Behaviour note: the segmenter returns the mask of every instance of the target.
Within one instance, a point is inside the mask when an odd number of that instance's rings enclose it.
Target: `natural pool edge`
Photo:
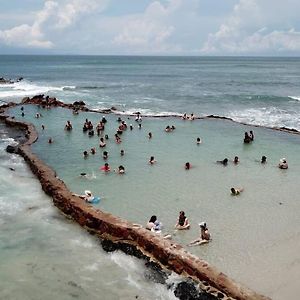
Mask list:
[[[93,206],[83,202],[81,198],[73,195],[62,180],[57,177],[54,171],[35,155],[31,152],[31,145],[38,140],[38,134],[33,124],[16,120],[4,114],[6,110],[19,104],[11,103],[0,107],[2,114],[0,117],[8,126],[19,128],[25,131],[26,141],[18,146],[17,151],[25,160],[39,180],[45,193],[51,196],[55,205],[67,216],[92,233],[102,239],[113,242],[112,248],[121,249],[127,248],[127,253],[141,258],[145,256],[157,262],[166,269],[171,270],[181,275],[191,278],[200,284],[204,291],[224,298],[224,294],[217,292],[221,291],[229,297],[240,300],[261,299],[270,299],[239,284],[203,260],[189,253],[180,245],[168,240],[165,240],[144,228],[134,226],[134,224],[113,215],[94,208]],[[65,106],[67,109],[71,106]]]

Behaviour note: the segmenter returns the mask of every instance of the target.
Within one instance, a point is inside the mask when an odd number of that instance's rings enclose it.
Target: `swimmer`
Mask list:
[[[22,110],[21,116],[24,117],[25,115],[25,114]]]
[[[185,165],[185,169],[188,170],[191,168],[191,164],[188,162],[186,162]]]
[[[187,120],[187,114],[185,112],[182,117],[181,116],[182,120]]]
[[[231,195],[234,196],[240,195],[241,191],[242,193],[244,189],[242,188],[235,188],[233,187],[229,190],[231,190]]]
[[[262,156],[261,160],[261,164],[265,164],[267,161],[267,157],[266,156]]]
[[[94,146],[93,148],[91,148],[90,152],[92,153],[90,154],[94,154],[92,155],[96,154],[96,148]]]
[[[138,126],[139,129],[143,128],[142,127],[141,123],[139,123]]]
[[[252,142],[253,140],[254,142],[254,134],[252,130],[249,132],[249,136]]]
[[[216,162],[222,164],[223,166],[227,166],[228,162],[228,159],[226,158],[224,159]]]
[[[106,164],[100,168],[101,170],[105,172],[109,172],[110,171],[110,167],[108,163],[104,163]]]
[[[119,174],[124,174],[125,173],[125,169],[124,166],[121,165],[118,167],[119,168],[114,171],[117,172]]]
[[[251,142],[252,142],[252,140],[248,133],[249,132],[245,132],[244,141],[244,143],[248,143],[247,144]]]
[[[133,125],[131,123],[130,126],[129,125],[131,132],[133,129]]]
[[[169,125],[167,127],[166,125],[165,132],[171,132],[171,128]]]
[[[51,137],[48,139],[48,143],[51,144],[53,143],[53,139]]]
[[[188,246],[193,246],[200,245],[208,243],[211,239],[211,236],[205,222],[201,222],[200,224],[199,222],[200,230],[200,237],[197,239],[189,243]]]
[[[279,168],[282,169],[288,169],[288,164],[286,159],[285,158],[281,158],[283,159],[280,159],[280,161],[278,165]]]
[[[149,164],[154,165],[152,164],[156,163],[156,161],[154,157],[155,156],[151,156],[149,160]]]
[[[83,152],[83,157],[86,158],[88,157],[88,152],[86,151]]]
[[[103,151],[102,156],[104,160],[108,159],[108,152],[107,151]]]
[[[88,133],[89,138],[90,137],[94,136],[94,130],[90,130]]]
[[[200,138],[201,137],[197,137],[196,144],[197,142],[197,145],[201,144],[202,142]]]
[[[109,137],[106,133],[105,138],[106,141],[107,139],[108,141]]]
[[[45,130],[45,125],[43,123],[41,126],[42,130]]]
[[[65,130],[72,130],[73,127],[72,126],[71,122],[68,120],[65,126]]]
[[[120,155],[123,156],[124,156],[125,152],[122,148],[120,151]]]
[[[35,117],[38,118],[42,117],[41,116],[41,114],[40,113],[36,113]]]
[[[102,137],[101,136],[99,146],[100,148],[104,148],[106,145],[106,143]]]
[[[151,139],[152,137],[152,133],[150,131],[148,134],[148,138]]]
[[[177,222],[175,226],[175,229],[181,230],[185,230],[190,228],[190,225],[188,220],[186,216],[185,217],[185,213],[184,211],[180,211],[179,216]]]
[[[238,164],[239,162],[239,157],[237,156],[235,156],[233,162],[234,164]]]
[[[105,117],[106,116],[103,116],[101,122],[105,124],[107,121]]]
[[[115,134],[115,142],[118,144],[122,142],[121,139],[118,135],[119,134]]]

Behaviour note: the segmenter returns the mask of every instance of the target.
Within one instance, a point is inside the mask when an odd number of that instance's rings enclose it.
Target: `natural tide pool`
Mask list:
[[[132,123],[135,128],[122,134],[122,144],[116,144],[113,136],[118,125],[116,115],[105,115],[108,120],[105,132],[110,138],[105,149],[109,154],[108,162],[113,170],[122,164],[126,170],[126,175],[119,175],[113,172],[106,174],[98,169],[104,164],[98,136],[90,137],[82,131],[83,122],[87,117],[95,126],[102,116],[96,113],[82,113],[74,116],[71,111],[59,108],[46,110],[28,104],[25,108],[25,120],[34,123],[39,133],[39,139],[32,147],[33,151],[56,171],[58,175],[74,193],[82,194],[86,188],[103,198],[96,207],[124,218],[136,223],[145,224],[153,213],[164,223],[164,231],[172,233],[175,241],[184,245],[198,236],[198,222],[206,221],[212,234],[212,242],[201,247],[188,248],[188,250],[211,263],[238,281],[275,299],[294,298],[300,288],[290,278],[299,278],[300,212],[299,194],[300,164],[298,158],[300,136],[263,128],[256,128],[222,120],[196,120],[192,122],[173,118],[144,118],[140,130],[132,117],[122,116],[128,124]],[[184,210],[190,221],[191,227],[190,231],[175,232],[173,228],[180,210]],[[244,131],[254,130],[255,140],[251,145],[243,144]],[[290,166],[288,170],[281,170],[276,167],[281,157],[286,157]],[[232,186],[246,188],[239,197],[232,197],[229,190]],[[84,160],[82,152],[96,146],[97,153]],[[10,114],[22,120],[20,106],[10,110]],[[226,168],[214,162],[228,157],[230,161]],[[71,120],[74,129],[70,132],[64,131],[66,120]],[[168,125],[175,125],[176,131],[167,134],[163,129]],[[261,165],[259,161],[262,155],[267,155],[267,165]],[[148,159],[153,155],[158,162],[154,165],[148,165]],[[236,154],[241,160],[237,166],[231,162]],[[188,161],[193,165],[192,169],[185,171],[184,164]],[[93,176],[89,179],[80,177],[81,171]],[[195,145],[198,135],[203,140],[202,145]],[[48,137],[53,137],[54,144],[48,144]],[[41,119],[34,118],[37,112],[42,114]],[[125,149],[125,156],[120,156],[120,149]],[[149,141],[148,134],[151,130],[153,138]],[[46,130],[40,129],[43,123]]]

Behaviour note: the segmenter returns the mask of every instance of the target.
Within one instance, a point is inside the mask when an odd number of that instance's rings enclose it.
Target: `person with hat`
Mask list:
[[[189,243],[188,246],[193,246],[200,245],[208,243],[211,239],[211,236],[209,232],[207,227],[206,222],[201,222],[200,224],[199,222],[200,230],[200,237],[197,239]]]
[[[281,158],[278,166],[280,169],[288,169],[288,164],[286,159],[285,158]]]

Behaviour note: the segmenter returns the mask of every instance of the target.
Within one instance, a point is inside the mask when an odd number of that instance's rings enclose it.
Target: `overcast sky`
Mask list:
[[[300,0],[159,0],[155,1],[147,0],[50,0],[46,1],[38,0],[0,0],[1,4],[0,13],[0,53],[49,54],[85,54],[162,55],[281,55],[300,56]]]

